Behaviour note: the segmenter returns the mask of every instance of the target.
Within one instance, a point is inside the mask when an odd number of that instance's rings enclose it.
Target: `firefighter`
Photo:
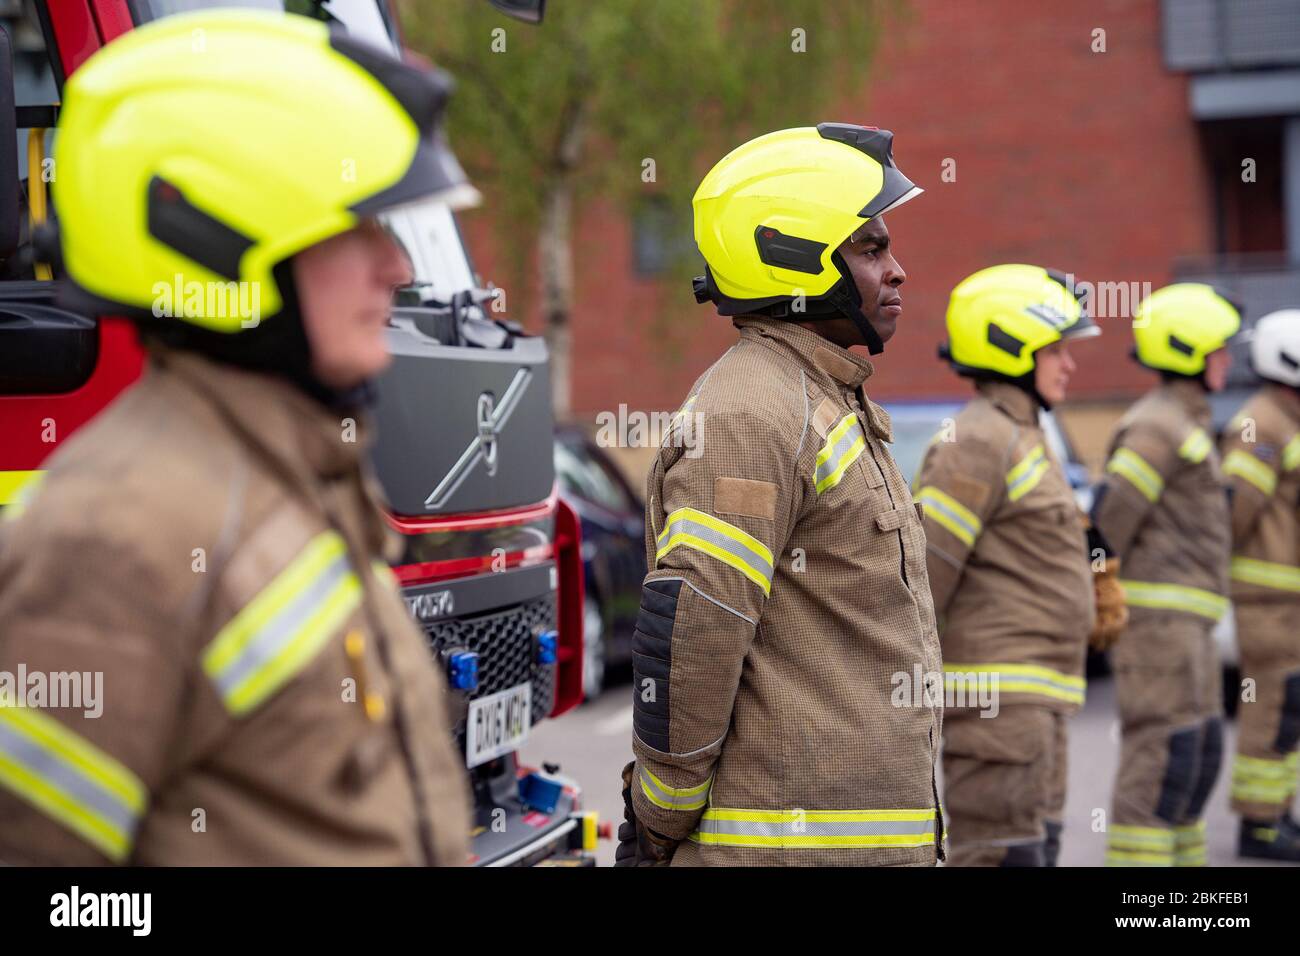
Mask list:
[[[934,759],[941,731],[941,667],[919,516],[885,443],[892,439],[889,418],[863,391],[874,366],[851,347],[881,353],[901,317],[904,271],[893,254],[883,215],[921,192],[895,167],[890,131],[826,123],[767,134],[734,149],[709,172],[694,195],[695,237],[708,269],[696,282],[696,297],[734,320],[740,339],[692,387],[652,467],[647,486],[647,574],[634,639],[634,762],[624,769],[626,823],[620,829],[619,863],[691,865],[932,865],[941,854],[942,823],[934,783]]]
[[[974,380],[976,396],[932,441],[914,481],[916,500],[925,511],[929,578],[940,625],[945,676],[944,780],[953,865],[1055,866],[1059,850],[1066,790],[1066,719],[1084,703],[1084,657],[1097,605],[1103,607],[1103,625],[1092,637],[1102,647],[1123,625],[1124,609],[1116,579],[1117,563],[1100,554],[1094,579],[1084,522],[1065,474],[1051,450],[1039,422],[1040,411],[1062,401],[1075,365],[1066,343],[1101,333],[1065,276],[1031,265],[1001,265],[979,271],[954,288],[947,313],[948,343],[940,352],[960,375]]]
[[[395,203],[468,194],[460,168],[435,135],[449,83],[305,18],[260,11],[176,15],[133,31],[90,59],[68,80],[56,152],[60,241],[72,298],[100,312],[134,317],[149,355],[142,380],[53,454],[45,478],[0,532],[0,671],[102,673],[102,714],[32,707],[21,695],[0,708],[0,861],[29,864],[464,864],[470,815],[462,768],[452,745],[442,683],[385,562],[392,545],[365,460],[367,382],[386,365],[384,329],[394,287],[410,282],[410,264],[375,216]],[[189,291],[168,309],[156,302],[173,284]]]
[[[1112,654],[1123,739],[1108,832],[1107,865],[1205,865],[1204,809],[1222,760],[1221,676],[1212,629],[1227,610],[1230,519],[1218,454],[1210,434],[1211,414],[1207,394],[1223,389],[1230,361],[1226,345],[1240,327],[1239,309],[1208,284],[1180,283],[1157,290],[1140,305],[1133,318],[1137,361],[1160,374],[1162,383],[1134,404],[1121,419],[1111,439],[1105,477],[1096,489],[1092,520],[1124,562],[1123,586],[1130,613],[1130,624]]]
[[[1300,518],[1300,310],[1284,310],[1262,317],[1251,332],[1250,351],[1252,368],[1265,382],[1233,419],[1222,436],[1223,471],[1229,480],[1234,548],[1230,569],[1241,674],[1254,682],[1255,693],[1238,707],[1239,734],[1232,776],[1232,809],[1242,817],[1238,845],[1241,856],[1300,862],[1300,829],[1290,811],[1297,784],[1296,756],[1300,735]]]

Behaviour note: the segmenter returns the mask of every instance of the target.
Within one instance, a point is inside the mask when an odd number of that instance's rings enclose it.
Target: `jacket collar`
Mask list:
[[[286,379],[221,363],[192,352],[151,345],[150,362],[175,374],[212,404],[239,434],[286,476],[306,485],[356,474],[370,442],[369,425],[363,413],[331,411]]]
[[[764,341],[770,346],[795,358],[804,369],[814,371],[841,385],[856,389],[875,371],[871,362],[831,342],[818,334],[791,322],[755,316],[740,316],[733,319],[734,324],[740,329],[742,337]]]
[[[1190,378],[1173,378],[1165,381],[1161,386],[1162,390],[1176,402],[1199,424],[1203,426],[1208,425],[1211,420],[1211,411],[1206,390],[1199,380]]]
[[[976,383],[977,391],[1005,414],[1020,424],[1037,426],[1039,422],[1038,416],[1039,402],[1024,389],[1010,382],[991,380],[983,380]]]

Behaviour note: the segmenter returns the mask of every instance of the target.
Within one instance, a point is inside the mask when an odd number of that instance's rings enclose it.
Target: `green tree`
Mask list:
[[[872,0],[830,3],[825,0],[550,0],[541,27],[512,22],[479,0],[404,0],[400,6],[407,42],[454,74],[459,83],[448,115],[451,139],[473,179],[491,195],[504,248],[521,274],[531,253],[540,268],[541,312],[550,349],[556,414],[562,420],[570,415],[570,317],[573,306],[572,228],[583,197],[599,193],[629,212],[649,195],[658,195],[676,221],[689,224],[689,200],[705,169],[726,150],[763,131],[836,119],[825,112],[855,94],[865,81],[880,17]]]

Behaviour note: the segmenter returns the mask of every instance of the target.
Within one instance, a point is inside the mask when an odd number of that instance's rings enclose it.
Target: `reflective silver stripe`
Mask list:
[[[1007,474],[1006,481],[1008,496],[1013,502],[1024,496],[1036,486],[1045,472],[1051,468],[1043,445],[1039,444],[1029,451]]]
[[[955,499],[934,486],[925,486],[914,499],[921,504],[927,515],[950,532],[969,547],[973,547],[982,530],[982,523],[977,516]]]
[[[820,493],[835,485],[839,481],[832,481],[836,473],[860,456],[865,447],[865,436],[854,414],[850,414],[841,419],[832,433],[852,420],[832,446],[824,446],[818,457],[824,459],[816,466],[813,478],[816,491]],[[864,443],[862,449],[853,447],[860,441]]]
[[[251,675],[269,662],[288,645],[335,589],[351,571],[346,553],[334,559],[310,585],[298,595],[249,641],[236,659],[213,678],[224,696],[229,696]]]
[[[712,776],[701,785],[689,788],[672,788],[660,781],[644,767],[639,767],[639,775],[643,789],[651,801],[662,808],[672,810],[696,810],[706,805],[712,782]]]
[[[710,806],[702,815],[697,829],[688,839],[703,845],[763,847],[784,850],[817,849],[853,849],[934,845],[936,810],[848,810],[826,811],[807,810],[767,811],[729,809]]]
[[[806,822],[797,824],[793,821],[774,822],[725,820],[706,818],[701,820],[699,829],[703,833],[764,836],[768,837],[797,836],[838,836],[914,834],[919,835],[934,835],[934,821],[873,821],[847,822]]]
[[[665,543],[660,547],[659,556],[670,550],[672,539],[681,533],[700,540],[725,552],[758,574],[765,582],[765,590],[769,589],[774,572],[771,561],[734,537],[689,517],[677,517],[670,521],[658,541]]]
[[[57,787],[83,806],[93,810],[127,836],[134,833],[138,818],[129,806],[70,764],[58,758],[52,753],[0,723],[0,752],[24,765],[41,778]]]
[[[135,831],[146,800],[143,785],[128,772],[123,793],[132,793],[138,806],[134,807],[66,758],[29,735],[21,723],[0,720],[0,785],[10,788],[59,822],[71,828],[105,852],[111,859],[122,860],[129,854]],[[72,736],[68,730],[62,729],[60,735]]]
[[[946,662],[944,666],[945,678],[945,689],[957,690],[966,689],[977,690],[983,677],[985,685],[990,683],[989,678],[994,678],[997,691],[1007,693],[1033,693],[1073,703],[1083,703],[1086,692],[1086,680],[1080,676],[1071,676],[1040,665],[992,664],[963,664]]]

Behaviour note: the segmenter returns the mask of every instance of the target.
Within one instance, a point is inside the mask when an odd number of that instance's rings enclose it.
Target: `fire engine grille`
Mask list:
[[[555,666],[536,663],[535,635],[556,627],[555,595],[548,594],[510,607],[474,617],[457,618],[427,623],[426,629],[435,657],[450,648],[463,648],[479,654],[479,686],[468,696],[473,700],[531,681],[531,718],[534,725],[544,719],[553,706]],[[454,728],[458,739],[464,735],[464,719]]]

